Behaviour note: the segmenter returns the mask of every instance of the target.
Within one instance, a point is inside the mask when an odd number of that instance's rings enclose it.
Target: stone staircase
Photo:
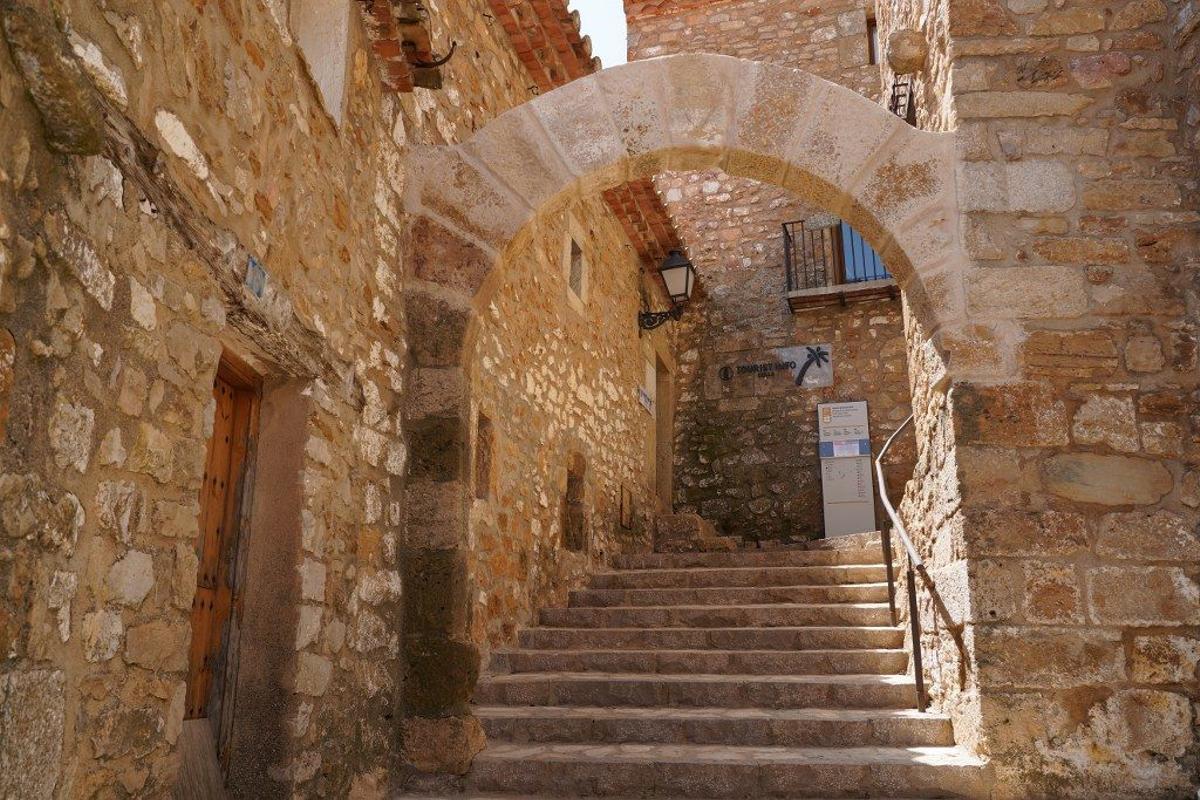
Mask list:
[[[884,564],[877,546],[620,556],[613,571],[595,574],[589,588],[571,593],[569,607],[541,611],[541,626],[520,632],[519,648],[497,653],[475,696],[476,709],[490,742],[467,777],[468,796],[680,798],[887,797],[986,797],[986,767],[954,745],[950,721],[942,714],[917,712],[902,631],[891,624]]]

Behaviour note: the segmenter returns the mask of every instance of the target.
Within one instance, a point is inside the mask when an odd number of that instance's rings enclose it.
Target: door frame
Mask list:
[[[248,363],[227,349],[223,349],[214,379],[214,385],[221,379],[240,394],[247,405],[246,431],[237,469],[229,488],[233,506],[229,517],[237,524],[231,553],[222,559],[218,580],[227,575],[230,587],[228,624],[221,638],[219,663],[214,666],[213,686],[209,691],[209,700],[215,707],[206,708],[206,717],[213,728],[213,739],[222,774],[228,776],[234,720],[236,713],[236,693],[239,662],[242,607],[245,586],[247,545],[252,529],[250,516],[252,507],[260,409],[262,397],[263,379]],[[213,697],[214,687],[220,693]],[[191,672],[189,645],[189,677]]]

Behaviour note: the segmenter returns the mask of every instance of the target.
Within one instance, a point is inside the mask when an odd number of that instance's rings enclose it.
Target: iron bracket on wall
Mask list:
[[[683,310],[682,306],[678,305],[668,310],[655,312],[651,311],[643,311],[639,312],[638,319],[639,328],[643,330],[652,330],[664,324],[670,320],[679,320],[682,316]]]

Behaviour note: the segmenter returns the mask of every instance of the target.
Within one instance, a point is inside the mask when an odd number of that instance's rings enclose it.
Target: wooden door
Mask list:
[[[235,584],[235,568],[240,524],[242,491],[256,410],[257,394],[252,382],[239,373],[238,368],[223,360],[212,392],[216,405],[212,435],[208,443],[204,478],[200,496],[199,532],[196,551],[199,563],[196,591],[191,612],[192,638],[190,648],[185,717],[189,719],[211,717],[217,722],[228,676],[230,627],[239,589]]]

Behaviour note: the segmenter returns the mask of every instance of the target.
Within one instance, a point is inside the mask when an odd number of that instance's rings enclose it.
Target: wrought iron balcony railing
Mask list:
[[[916,106],[913,91],[912,77],[908,75],[897,76],[892,85],[888,106],[890,112],[903,119],[911,126],[916,126]]]
[[[783,242],[788,298],[793,310],[836,302],[844,304],[852,300],[896,295],[895,283],[879,256],[853,228],[842,220],[810,219],[783,223]]]

